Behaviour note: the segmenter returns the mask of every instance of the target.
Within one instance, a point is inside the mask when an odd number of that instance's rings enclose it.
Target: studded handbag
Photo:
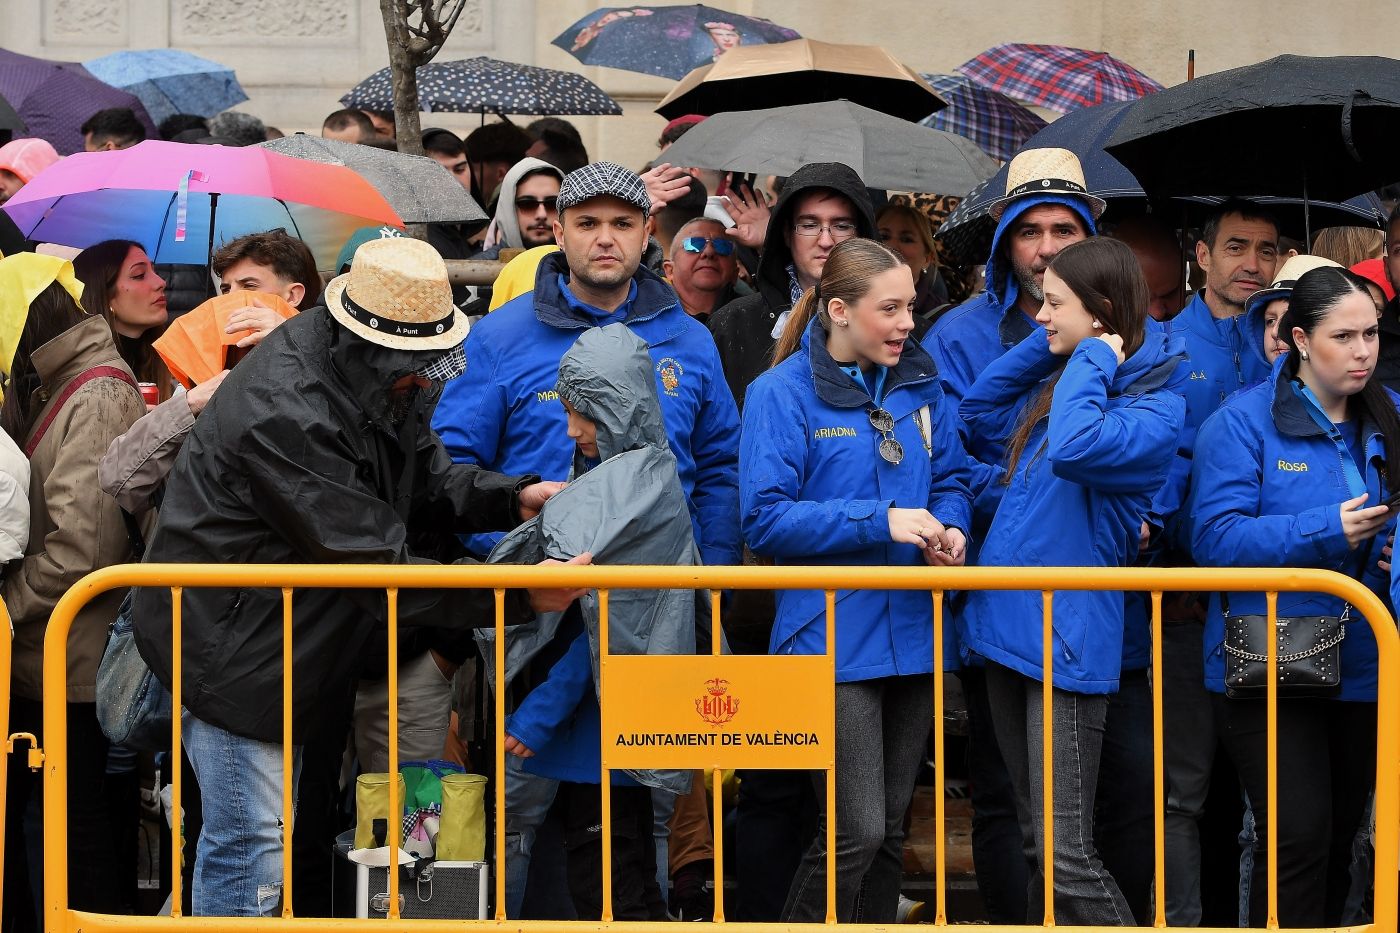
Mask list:
[[[1351,610],[1349,603],[1339,616],[1277,616],[1277,665],[1279,697],[1335,696],[1341,688],[1340,645],[1345,638]],[[1232,698],[1262,698],[1267,690],[1267,617],[1263,615],[1230,615],[1228,595],[1222,594],[1222,610],[1225,617],[1226,695]]]

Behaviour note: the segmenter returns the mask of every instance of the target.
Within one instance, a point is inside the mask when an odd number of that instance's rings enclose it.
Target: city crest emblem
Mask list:
[[[681,376],[684,374],[684,369],[676,359],[667,357],[659,361],[655,367],[660,379],[662,387],[666,395],[676,398]]]
[[[696,710],[701,719],[712,725],[722,725],[728,723],[737,714],[740,702],[738,698],[728,695],[729,684],[727,680],[720,678],[713,678],[705,682],[706,695],[694,700]]]

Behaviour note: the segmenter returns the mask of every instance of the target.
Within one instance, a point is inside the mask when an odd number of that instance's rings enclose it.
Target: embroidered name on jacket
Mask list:
[[[858,436],[857,432],[853,427],[833,427],[819,428],[814,431],[814,439],[824,439],[846,437],[854,437]]]
[[[1292,462],[1281,459],[1277,460],[1277,469],[1281,471],[1298,473],[1307,472],[1309,468],[1307,462]]]
[[[559,393],[553,389],[546,391],[538,391],[536,394],[537,398],[537,402],[555,402],[559,401]]]

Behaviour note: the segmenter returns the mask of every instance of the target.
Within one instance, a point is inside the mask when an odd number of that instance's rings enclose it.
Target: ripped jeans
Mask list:
[[[283,846],[282,795],[282,745],[241,737],[203,721],[184,710],[182,742],[201,786],[203,820],[193,881],[193,914],[200,916],[272,916],[279,912],[282,887]],[[293,796],[301,762],[301,747],[293,749]]]

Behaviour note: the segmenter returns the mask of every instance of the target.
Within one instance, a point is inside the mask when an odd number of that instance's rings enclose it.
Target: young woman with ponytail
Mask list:
[[[1379,353],[1378,313],[1364,279],[1342,268],[1322,267],[1298,278],[1277,334],[1288,346],[1265,382],[1232,398],[1202,426],[1194,456],[1191,505],[1193,554],[1200,566],[1271,566],[1323,568],[1355,577],[1388,602],[1390,578],[1376,566],[1397,513],[1383,504],[1400,486],[1400,427],[1396,398],[1374,376]],[[1278,922],[1285,927],[1339,926],[1350,884],[1351,842],[1365,819],[1376,772],[1377,648],[1369,625],[1353,610],[1340,647],[1340,691],[1334,696],[1285,697],[1278,704],[1278,800],[1268,801],[1265,700],[1226,696],[1225,616],[1265,616],[1264,593],[1213,595],[1205,629],[1206,686],[1214,695],[1216,725],[1248,794],[1256,828],[1250,925],[1264,925],[1267,893],[1267,807],[1278,806]],[[1320,593],[1278,593],[1277,617],[1343,616],[1343,601]]]
[[[1184,400],[1173,388],[1185,348],[1148,319],[1149,291],[1132,251],[1121,242],[1093,237],[1062,249],[1045,272],[1044,301],[1036,320],[1043,326],[986,368],[962,400],[961,411],[972,453],[1000,466],[998,452],[1006,448],[1001,502],[979,553],[978,564],[1008,566],[1124,566],[1135,560],[1152,497],[1168,476],[1185,414]],[[1029,921],[1039,923],[1043,906],[1044,820],[1042,776],[1044,717],[1053,719],[1055,920],[1063,925],[1134,925],[1134,915],[1114,878],[1104,867],[1093,842],[1095,796],[1109,694],[1118,691],[1124,640],[1124,597],[1120,591],[1056,592],[1053,599],[1053,708],[1043,709],[1043,602],[1039,590],[1013,592],[971,591],[959,620],[964,645],[987,660],[985,675],[997,740],[1010,775],[1026,850],[1035,852],[1042,870],[1032,873],[1028,894]]]
[[[896,254],[874,240],[854,238],[833,247],[816,288],[808,290],[793,309],[775,353],[776,364],[747,388],[740,448],[741,521],[747,545],[756,553],[782,564],[962,565],[970,512],[965,455],[933,362],[912,337],[915,288],[911,272]],[[836,629],[837,917],[843,922],[894,922],[902,872],[903,817],[909,803],[932,712],[933,639],[931,602],[926,591],[838,591]],[[825,597],[820,591],[781,591],[770,646],[771,653],[814,654],[825,651]],[[820,923],[825,918],[826,834],[822,828],[803,858],[789,892],[783,920]]]

